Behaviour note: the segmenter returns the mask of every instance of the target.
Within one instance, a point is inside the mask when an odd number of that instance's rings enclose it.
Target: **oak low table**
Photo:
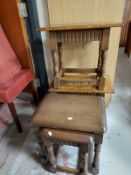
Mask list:
[[[95,175],[99,173],[99,158],[100,150],[103,139],[103,135],[106,130],[106,116],[104,100],[103,96],[95,96],[79,95],[56,93],[51,92],[47,94],[42,101],[32,118],[31,123],[39,128],[39,142],[41,150],[41,156],[45,162],[50,164],[50,171],[55,173],[57,169],[64,171],[71,172],[75,174],[88,174],[88,167]],[[71,144],[79,147],[81,151],[80,153],[82,161],[78,165],[79,169],[73,169],[65,167],[58,167],[56,164],[56,156],[58,148],[61,143],[66,144]]]

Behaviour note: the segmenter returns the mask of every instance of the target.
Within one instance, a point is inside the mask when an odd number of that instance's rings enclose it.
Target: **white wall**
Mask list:
[[[49,45],[49,41],[48,32],[43,32],[41,33],[42,37],[43,45],[45,56],[45,60],[46,66],[48,77],[49,83],[51,84],[53,77],[53,65],[52,60],[51,53]],[[49,25],[48,11],[47,4],[47,0],[36,0],[36,1],[38,12],[39,21],[40,27],[50,26]]]

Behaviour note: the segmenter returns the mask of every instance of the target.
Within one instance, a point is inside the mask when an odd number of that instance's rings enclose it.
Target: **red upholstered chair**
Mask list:
[[[8,39],[7,39],[1,26],[0,24],[0,102],[9,104],[8,105],[10,110],[16,124],[18,131],[18,132],[22,132],[22,128],[17,115],[13,101],[20,92],[22,92],[25,87],[33,80],[33,76],[32,72],[28,69],[23,69],[20,63],[19,62],[17,57],[10,45]]]

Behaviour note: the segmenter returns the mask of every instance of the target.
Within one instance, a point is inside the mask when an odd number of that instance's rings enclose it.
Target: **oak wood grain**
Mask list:
[[[54,93],[50,93],[45,96],[45,97],[36,111],[32,118],[31,123],[35,125],[40,126],[52,128],[66,129],[71,130],[91,132],[100,133],[104,133],[106,129],[105,126],[105,108],[104,101],[103,97],[97,96],[90,96],[74,95],[64,94]]]

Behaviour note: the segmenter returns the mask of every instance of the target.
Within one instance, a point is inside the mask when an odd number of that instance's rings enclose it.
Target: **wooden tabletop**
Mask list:
[[[51,92],[53,93],[48,93],[44,98],[36,111],[33,116],[31,120],[31,124],[41,127],[55,128],[59,129],[63,129],[75,131],[81,131],[97,133],[104,133],[106,129],[106,125],[105,118],[106,118],[105,109],[104,98],[99,96],[98,96],[76,95],[55,93]]]
[[[105,24],[107,23],[103,23],[95,24],[97,23],[93,24],[94,23],[90,24],[92,23],[88,24],[79,25],[65,26],[52,26],[40,28],[36,29],[39,31],[56,31],[71,30],[80,30],[89,29],[93,29],[104,28],[102,29],[106,28],[117,27],[122,27],[123,24],[121,23],[109,23]]]

